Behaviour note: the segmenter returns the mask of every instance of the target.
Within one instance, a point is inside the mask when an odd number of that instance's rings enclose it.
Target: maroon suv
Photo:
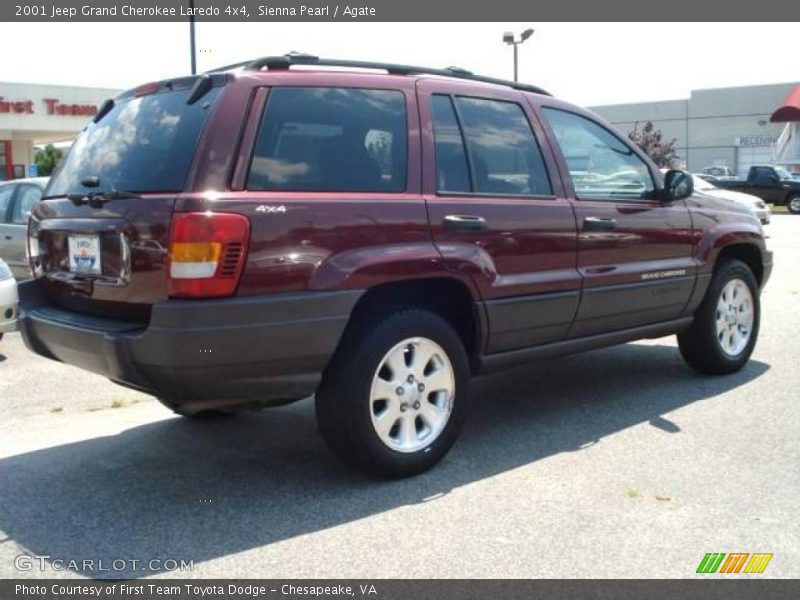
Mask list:
[[[117,383],[150,393],[179,414],[197,416],[286,403],[314,394],[320,430],[332,449],[349,462],[383,476],[413,475],[434,465],[452,445],[464,420],[470,376],[536,359],[676,333],[682,355],[693,368],[706,373],[728,373],[743,367],[753,350],[759,327],[759,293],[773,265],[757,220],[737,204],[693,194],[691,177],[678,170],[662,174],[643,153],[596,115],[556,99],[537,87],[479,77],[460,69],[437,70],[291,55],[267,58],[198,76],[146,84],[107,102],[72,147],[30,220],[28,245],[34,280],[21,285],[20,329],[30,350],[106,376]]]

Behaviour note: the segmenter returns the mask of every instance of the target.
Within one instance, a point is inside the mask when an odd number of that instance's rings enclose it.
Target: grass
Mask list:
[[[54,407],[50,409],[50,412],[53,413],[58,413],[63,411],[63,407],[59,407],[61,406],[57,407]]]
[[[642,496],[641,492],[635,489],[631,488],[626,491],[626,496],[630,498],[637,498]]]
[[[115,398],[111,402],[110,407],[113,408],[120,408],[124,406],[125,404],[124,400]]]

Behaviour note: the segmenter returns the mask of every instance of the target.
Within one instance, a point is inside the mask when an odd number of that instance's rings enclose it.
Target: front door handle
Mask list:
[[[4,236],[5,240],[12,240],[13,238],[14,237],[10,235],[6,235]]]
[[[446,215],[443,220],[443,224],[446,229],[470,231],[477,231],[486,229],[487,223],[483,217],[472,215]]]
[[[583,229],[587,231],[607,231],[614,230],[617,225],[617,221],[612,218],[590,217],[586,217],[583,221]]]

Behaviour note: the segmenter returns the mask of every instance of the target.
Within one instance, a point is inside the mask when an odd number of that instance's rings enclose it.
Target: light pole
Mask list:
[[[516,40],[513,32],[505,32],[503,35],[503,42],[513,46],[514,78],[514,82],[518,82],[518,51],[517,46],[525,41],[534,33],[534,29],[529,28],[520,34],[520,39]]]
[[[190,0],[189,5],[190,3],[190,52],[191,74],[196,75],[196,53],[195,30],[194,7],[194,0]]]

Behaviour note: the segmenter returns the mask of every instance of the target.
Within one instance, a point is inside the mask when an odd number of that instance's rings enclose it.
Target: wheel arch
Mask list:
[[[454,276],[439,276],[413,279],[406,279],[376,284],[368,288],[358,301],[353,309],[342,339],[350,335],[357,335],[359,327],[373,317],[408,308],[420,308],[429,310],[441,316],[452,326],[463,342],[473,370],[484,345],[487,328],[487,319],[481,303],[477,301],[474,291],[467,283]]]
[[[746,242],[737,242],[722,247],[718,253],[714,263],[713,272],[716,272],[720,265],[727,261],[732,259],[739,260],[747,265],[753,273],[760,287],[764,284],[764,266],[761,248],[757,244]]]

